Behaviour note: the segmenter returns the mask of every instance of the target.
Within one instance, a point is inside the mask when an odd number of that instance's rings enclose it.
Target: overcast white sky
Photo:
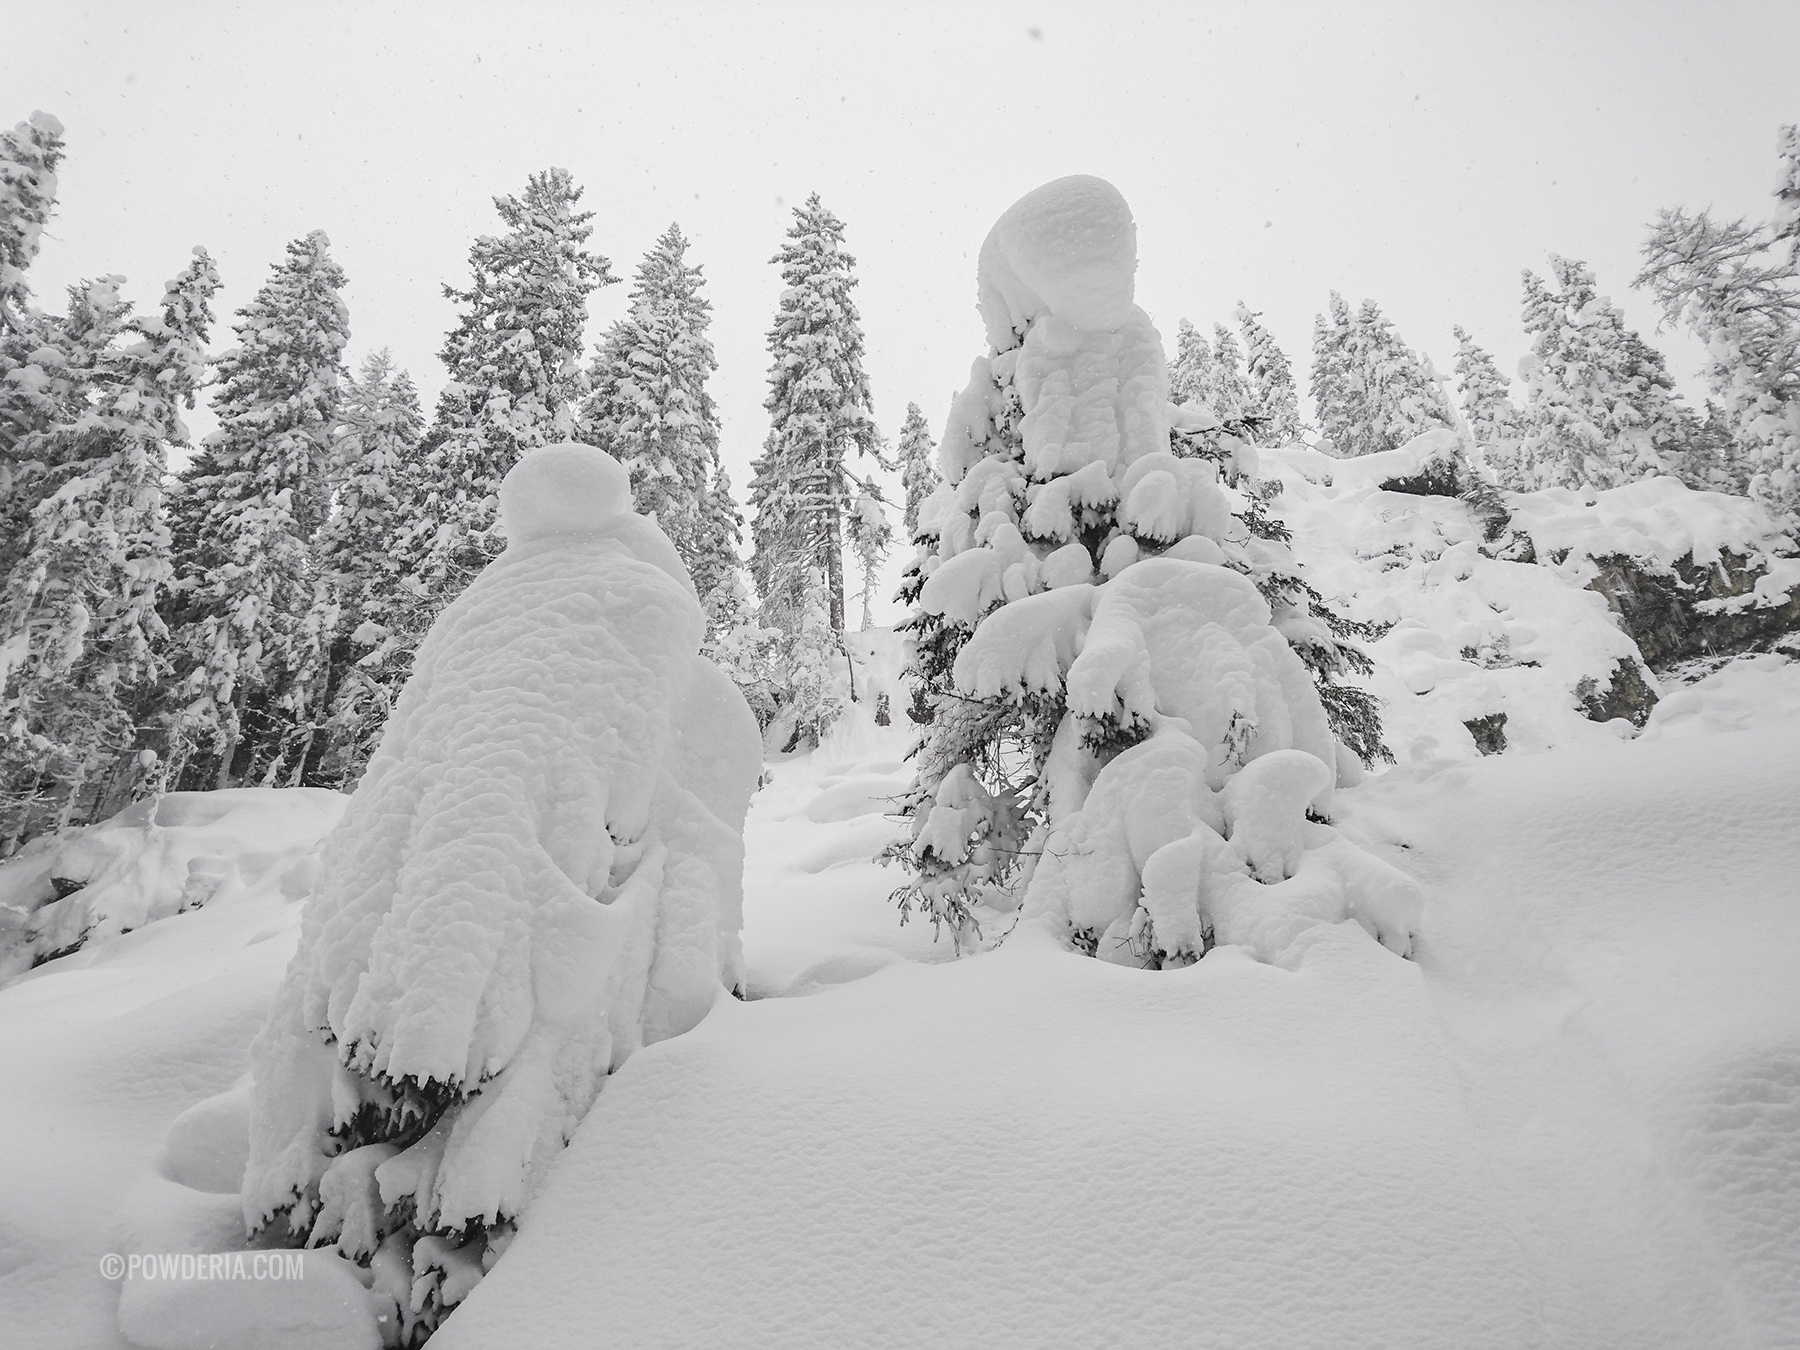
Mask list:
[[[43,303],[78,276],[122,272],[128,296],[151,304],[197,242],[215,254],[224,280],[222,317],[246,301],[290,238],[323,227],[348,273],[354,356],[390,345],[431,402],[444,376],[435,356],[453,315],[440,283],[465,283],[468,241],[498,224],[490,202],[548,164],[569,167],[595,213],[592,243],[623,280],[592,302],[591,343],[622,310],[635,263],[672,219],[681,224],[710,280],[726,462],[741,493],[764,434],[765,334],[780,286],[771,258],[796,204],[815,189],[848,226],[879,423],[894,437],[907,401],[920,402],[936,430],[983,339],[974,309],[974,257],[987,228],[1006,206],[1038,183],[1076,171],[1110,178],[1132,204],[1140,229],[1138,298],[1171,342],[1180,316],[1208,326],[1246,299],[1304,370],[1313,318],[1332,289],[1380,301],[1406,339],[1448,371],[1460,322],[1511,369],[1521,352],[1518,273],[1552,250],[1583,258],[1648,336],[1656,316],[1629,284],[1644,226],[1659,206],[1679,203],[1766,215],[1777,124],[1800,118],[1800,4],[1320,5],[941,4],[499,5],[0,3],[0,122],[53,111],[69,132],[60,210],[32,276]],[[1690,376],[1694,348],[1663,337],[1677,375]]]

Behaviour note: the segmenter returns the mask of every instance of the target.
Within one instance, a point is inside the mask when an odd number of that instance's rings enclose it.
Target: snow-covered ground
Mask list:
[[[1024,929],[994,953],[954,960],[926,926],[896,924],[891,874],[868,860],[894,829],[883,813],[904,782],[908,727],[876,728],[864,702],[818,752],[774,760],[748,822],[745,947],[749,1001],[725,997],[694,1031],[637,1052],[608,1083],[503,1259],[437,1335],[443,1346],[703,1345],[1754,1346],[1793,1345],[1800,1323],[1800,1077],[1800,668],[1767,656],[1739,662],[1664,701],[1643,737],[1529,755],[1406,764],[1339,796],[1341,828],[1427,888],[1415,961],[1400,961],[1351,923],[1317,929],[1290,970],[1222,948],[1186,971],[1143,972],[1076,957]],[[245,792],[212,824],[169,825],[157,836],[166,887],[192,854],[234,859],[232,880],[202,906],[85,948],[0,989],[0,1224],[0,1319],[8,1346],[120,1346],[120,1284],[102,1278],[101,1254],[241,1248],[237,1203],[248,1047],[296,941],[305,869],[271,865],[269,840],[321,835],[336,813],[326,794]],[[291,1330],[260,1345],[354,1344],[359,1286],[316,1252],[300,1285],[213,1285],[208,1308],[260,1297]],[[167,1315],[150,1283],[126,1281],[125,1322],[145,1344],[206,1344],[200,1322]]]

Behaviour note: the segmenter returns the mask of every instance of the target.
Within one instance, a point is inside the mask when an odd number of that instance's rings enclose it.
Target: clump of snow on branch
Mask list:
[[[591,447],[563,443],[531,452],[499,489],[507,548],[437,620],[342,825],[329,839],[297,954],[253,1054],[255,1090],[243,1211],[252,1231],[283,1220],[292,1233],[370,1266],[410,1336],[460,1300],[493,1257],[607,1074],[639,1046],[688,1030],[724,990],[741,986],[741,826],[761,765],[757,728],[735,687],[698,653],[705,619],[674,548],[652,522],[631,512],[628,474],[613,458]]]
[[[919,776],[908,801],[913,836],[894,851],[916,878],[900,897],[968,942],[989,917],[1022,907],[1092,954],[1153,966],[1189,964],[1216,941],[1239,942],[1274,960],[1301,926],[1355,917],[1397,951],[1408,952],[1420,898],[1415,885],[1308,817],[1328,814],[1342,753],[1312,679],[1252,577],[1254,542],[1214,460],[1173,454],[1170,388],[1160,336],[1134,300],[1136,228],[1124,199],[1104,180],[1076,176],[1038,188],[1001,216],[981,250],[979,298],[991,352],[975,363],[939,449],[944,482],[917,513],[926,552],[916,569],[915,669],[934,698],[936,720],[919,745]]]

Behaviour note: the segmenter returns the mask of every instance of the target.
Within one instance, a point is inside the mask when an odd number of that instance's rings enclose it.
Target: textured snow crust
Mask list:
[[[448,1231],[518,1213],[606,1075],[641,1045],[686,1031],[707,1013],[718,990],[741,987],[741,824],[761,763],[757,729],[736,689],[697,653],[704,619],[674,550],[652,523],[631,513],[625,472],[601,451],[567,444],[533,452],[510,473],[499,495],[509,547],[442,616],[419,651],[412,677],[340,827],[329,839],[297,953],[257,1047],[243,1216],[255,1228],[298,1197],[347,1256],[368,1255],[371,1216],[410,1198],[422,1224]],[[329,1131],[352,1118],[362,1099],[348,1068],[387,1083],[445,1084],[460,1097],[431,1132],[403,1152],[378,1144],[338,1156]]]

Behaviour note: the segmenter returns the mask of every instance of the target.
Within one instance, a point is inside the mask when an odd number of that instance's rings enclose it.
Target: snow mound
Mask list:
[[[1674,478],[1659,475],[1584,496],[1562,488],[1505,496],[1513,527],[1529,536],[1539,556],[1555,560],[1624,556],[1665,569],[1688,556],[1701,567],[1717,563],[1724,551],[1766,562],[1794,551],[1794,541],[1765,507],[1750,498],[1690,489]]]
[[[102,824],[40,838],[0,868],[0,981],[39,963],[128,934],[155,922],[273,885],[291,900],[306,896],[316,875],[318,841],[337,823],[347,799],[336,793],[317,789],[238,788],[206,792],[179,792],[139,801]]]
[[[634,1056],[591,1113],[507,1257],[438,1334],[442,1350],[487,1346],[525,1334],[546,1350],[592,1343],[597,1296],[621,1339],[651,1344],[775,1346],[1130,1346],[1643,1347],[1782,1344],[1795,1315],[1796,1041],[1800,915],[1791,902],[1797,838],[1783,826],[1800,752],[1793,735],[1689,740],[1398,770],[1343,796],[1344,832],[1431,882],[1417,962],[1392,961],[1353,930],[1316,926],[1283,969],[1220,948],[1192,968],[1154,975],[1069,957],[1027,926],[994,953],[933,966],[862,958],[862,940],[831,909],[879,912],[885,887],[849,873],[812,915],[839,925],[840,960],[819,959],[810,996],[725,1005],[692,1034]],[[774,859],[791,838],[759,800],[750,941],[797,880]],[[784,771],[807,789],[860,763],[794,761]]]
[[[1735,659],[1696,682],[1665,695],[1652,712],[1643,734],[1646,738],[1685,737],[1747,731],[1760,726],[1800,720],[1800,663],[1772,653]]]
[[[407,1207],[416,1217],[418,1248],[397,1257],[440,1272],[445,1306],[465,1293],[459,1270],[480,1252],[430,1249],[437,1236],[517,1217],[610,1071],[641,1045],[689,1030],[723,990],[741,988],[741,825],[760,770],[760,738],[743,698],[698,652],[705,620],[668,541],[646,519],[618,512],[624,470],[598,449],[566,444],[533,452],[510,473],[500,494],[514,533],[508,547],[438,619],[342,824],[325,843],[319,887],[306,912],[299,949],[253,1053],[255,1080],[243,1217],[254,1231],[286,1211],[292,1228],[361,1258],[372,1219]]]

